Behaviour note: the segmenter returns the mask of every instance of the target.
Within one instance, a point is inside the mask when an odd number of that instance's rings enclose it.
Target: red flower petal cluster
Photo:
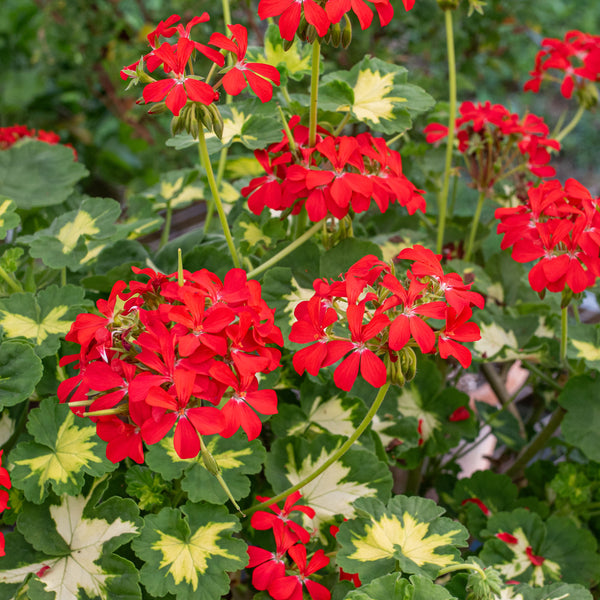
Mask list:
[[[464,155],[468,169],[477,189],[481,191],[489,190],[500,180],[509,174],[527,171],[538,177],[553,177],[556,171],[548,165],[550,158],[549,149],[560,150],[560,142],[549,138],[550,131],[542,118],[532,114],[528,114],[522,118],[502,105],[493,105],[489,102],[474,104],[468,101],[462,103],[459,109],[461,116],[456,121],[456,127],[459,151]],[[431,123],[424,130],[427,143],[435,143],[448,135],[448,127],[439,123]]]
[[[8,508],[7,504],[8,504],[9,495],[7,490],[11,488],[12,483],[7,469],[1,466],[3,450],[0,450],[0,486],[7,489],[0,489],[0,512],[2,512]],[[0,556],[5,556],[5,542],[3,533],[0,531]]]
[[[382,213],[386,211],[391,203],[396,201],[411,214],[419,210],[425,212],[425,202],[422,190],[418,190],[403,174],[400,154],[388,148],[384,139],[374,137],[367,132],[354,137],[335,137],[320,129],[315,147],[308,147],[308,129],[299,124],[300,117],[293,117],[289,123],[294,142],[292,149],[285,134],[282,141],[272,145],[266,150],[255,150],[255,156],[268,174],[252,180],[248,186],[242,189],[242,195],[248,198],[249,210],[258,215],[266,207],[298,214],[304,206],[311,221],[316,222],[330,215],[341,220],[352,209],[356,214],[368,210],[373,200]]]
[[[512,246],[512,258],[518,262],[525,263],[538,260],[529,273],[529,281],[533,291],[542,292],[545,288],[552,292],[561,292],[567,287],[574,293],[579,293],[593,285],[600,272],[600,199],[592,197],[589,191],[575,179],[568,179],[564,185],[555,180],[546,182],[535,188],[529,188],[527,204],[511,208],[497,208],[495,215],[500,221],[497,232],[504,235],[501,246],[502,250]]]
[[[318,36],[323,38],[327,33],[330,26],[339,22],[348,13],[353,12],[358,18],[361,29],[365,30],[371,25],[373,18],[373,13],[365,0],[328,0],[324,3],[311,0],[260,0],[258,8],[258,14],[261,19],[280,17],[278,22],[281,38],[291,41],[298,31],[302,19],[315,28]],[[373,4],[379,18],[381,26],[387,25],[393,17],[394,10],[390,0],[368,0],[369,3]],[[415,0],[403,0],[404,9],[408,11],[413,8]]]
[[[209,105],[220,97],[215,89],[222,83],[226,92],[232,95],[236,95],[246,88],[246,80],[251,88],[264,103],[272,98],[272,84],[279,85],[279,74],[276,68],[262,63],[246,63],[245,58],[247,47],[247,29],[241,25],[229,25],[233,37],[229,38],[219,33],[212,34],[209,43],[234,54],[236,62],[232,69],[228,70],[223,79],[212,87],[190,69],[190,60],[195,50],[220,67],[224,66],[225,58],[223,53],[191,39],[191,28],[210,19],[206,12],[199,16],[194,17],[185,27],[180,23],[175,25],[180,19],[179,15],[171,15],[166,21],[162,21],[147,37],[151,50],[142,59],[122,69],[120,73],[122,79],[132,78],[135,82],[140,81],[139,65],[146,67],[151,74],[161,67],[168,78],[155,80],[146,74],[143,81],[147,84],[143,91],[143,99],[145,103],[160,102],[164,100],[167,107],[176,117],[188,101]],[[176,37],[176,42],[164,41],[159,45],[160,39],[169,39]]]
[[[40,141],[53,145],[61,143],[58,134],[40,129],[36,130],[25,127],[27,126],[15,125],[7,127],[0,127],[0,150],[8,149],[21,139],[26,138],[34,138]],[[77,160],[77,153],[73,147],[69,144],[64,145],[72,149],[74,155],[74,159]]]
[[[272,552],[257,546],[248,546],[249,563],[246,568],[254,568],[251,581],[257,590],[266,590],[274,600],[302,600],[304,588],[313,600],[330,600],[331,594],[326,587],[310,578],[316,572],[329,564],[330,560],[320,548],[308,562],[306,545],[311,537],[307,529],[287,518],[291,511],[301,511],[311,519],[315,514],[312,508],[302,505],[293,506],[302,497],[298,491],[286,498],[283,511],[275,504],[270,507],[274,514],[259,510],[252,517],[250,526],[260,530],[272,529],[275,540],[276,550]],[[291,560],[291,565],[286,568],[286,554]],[[268,501],[268,498],[257,498],[261,501]]]
[[[334,382],[341,390],[350,391],[359,373],[374,387],[381,387],[389,380],[396,382],[394,374],[406,360],[405,349],[418,346],[423,353],[439,352],[442,358],[453,356],[466,368],[471,364],[471,352],[461,344],[481,339],[478,326],[470,321],[473,305],[483,308],[484,298],[471,290],[457,273],[444,274],[438,255],[419,245],[401,251],[397,258],[413,261],[413,265],[400,280],[389,265],[372,256],[366,256],[350,267],[340,280],[329,283],[319,279],[314,282],[315,295],[309,300],[299,303],[295,310],[296,321],[292,325],[290,341],[309,345],[294,354],[293,363],[299,375],[307,371],[312,375],[317,375],[318,371],[343,359],[334,372]],[[431,320],[437,321],[436,327],[432,327]]]
[[[600,81],[600,36],[588,34],[578,31],[568,31],[563,40],[552,38],[546,38],[542,40],[542,48],[536,56],[534,69],[530,72],[531,78],[524,84],[524,90],[538,93],[542,80],[546,79],[561,81],[561,94],[566,98],[571,98],[574,90],[584,88],[588,81],[595,83]],[[548,72],[556,71],[563,72],[558,78]]]
[[[174,428],[174,446],[180,458],[192,458],[200,452],[199,434],[218,434],[228,438],[242,428],[252,440],[261,432],[261,421],[256,413],[269,415],[277,412],[276,391],[258,389],[257,373],[269,373],[279,366],[281,353],[273,345],[283,345],[282,333],[274,324],[274,313],[261,297],[261,288],[258,282],[247,279],[243,269],[231,269],[223,281],[206,269],[193,273],[186,272],[183,284],[179,285],[175,277],[133,267],[133,271],[151,277],[146,284],[135,281],[116,283],[108,301],[100,300],[96,304],[101,314],[79,314],[65,339],[80,344],[80,353],[61,359],[61,365],[76,361],[77,374],[61,383],[57,392],[61,402],[69,401],[74,412],[81,414],[84,406],[89,406],[90,417],[96,424],[98,436],[108,442],[107,457],[115,463],[128,456],[139,463],[143,462],[143,443],[156,444]]]

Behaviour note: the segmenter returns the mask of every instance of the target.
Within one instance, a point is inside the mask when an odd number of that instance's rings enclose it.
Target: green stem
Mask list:
[[[315,224],[303,234],[292,242],[285,248],[265,262],[249,272],[248,271],[247,278],[253,278],[273,266],[300,246],[306,241],[311,238],[313,234],[317,232],[327,220],[323,219]]]
[[[62,287],[66,286],[67,282],[67,272],[66,267],[63,267],[61,270],[60,274],[61,284]]]
[[[580,120],[584,113],[585,109],[583,105],[580,105],[576,113],[571,121],[553,138],[560,142],[574,129]]]
[[[563,365],[567,365],[567,344],[568,322],[568,307],[561,308],[561,332],[560,355],[560,360]]]
[[[217,211],[230,253],[235,267],[240,268],[240,263],[229,227],[224,209],[219,194],[207,147],[203,128],[200,126],[198,136],[198,143],[200,159],[206,173],[209,186]]]
[[[347,125],[351,118],[351,115],[349,111],[345,114],[345,115],[342,120],[338,126],[335,130],[333,134],[336,137],[340,135],[346,125]],[[389,141],[388,144],[389,146]]]
[[[172,211],[171,200],[166,200],[166,210],[165,221],[159,245],[159,249],[161,249],[168,243],[170,235],[171,224],[172,220]]]
[[[229,0],[222,0],[222,4],[224,24],[225,26],[226,34],[229,35],[229,31],[227,27],[229,25],[232,23],[231,17],[231,13],[230,9]]]
[[[24,290],[20,283],[13,278],[5,269],[0,266],[0,276],[8,285],[14,292],[24,292]]]
[[[531,372],[538,376],[541,379],[547,383],[557,391],[561,392],[563,388],[559,384],[546,374],[540,369],[531,363],[529,362],[523,362],[523,366]]]
[[[559,406],[555,411],[546,425],[537,435],[521,452],[511,467],[505,473],[513,478],[518,475],[527,464],[539,451],[543,449],[548,441],[560,425],[567,411]]]
[[[449,573],[458,571],[463,570],[468,570],[475,571],[483,578],[481,579],[486,579],[487,577],[484,570],[478,565],[474,563],[466,562],[465,563],[455,564],[444,568],[439,571],[437,577],[440,577]]]
[[[445,21],[447,45],[449,80],[449,126],[446,149],[445,166],[442,191],[439,197],[438,206],[438,213],[439,217],[437,243],[437,252],[439,255],[442,251],[446,218],[450,177],[452,165],[452,157],[455,133],[456,113],[457,100],[456,67],[452,15],[452,10],[446,8],[445,12]]]
[[[296,215],[295,224],[294,239],[298,239],[302,236],[306,229],[308,218],[307,210],[303,207],[300,212]]]
[[[474,243],[484,201],[487,195],[485,191],[481,191],[479,196],[475,214],[474,215],[469,236],[467,247],[465,253],[464,260],[469,261],[471,257],[473,250]]]
[[[310,109],[309,118],[309,147],[313,147],[316,143],[317,129],[318,90],[320,63],[320,43],[316,40],[313,44],[312,62],[311,81]]]
[[[355,431],[330,458],[311,474],[295,485],[265,502],[254,506],[247,510],[245,514],[250,515],[257,511],[265,508],[286,498],[291,494],[300,489],[312,481],[343,456],[360,436],[371,422],[384,399],[387,391],[390,387],[390,383],[386,383],[380,389],[371,407],[366,415]]]

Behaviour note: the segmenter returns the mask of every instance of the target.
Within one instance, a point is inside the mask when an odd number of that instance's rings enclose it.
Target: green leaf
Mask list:
[[[0,196],[0,239],[4,239],[7,235],[8,231],[16,227],[20,224],[20,216],[15,212],[16,206],[14,202],[8,198]]]
[[[59,347],[61,338],[68,332],[75,317],[87,304],[84,300],[84,289],[71,285],[60,287],[53,285],[39,292],[35,295],[31,293],[15,293],[7,298],[0,299],[0,323],[6,338],[25,338],[33,344],[37,355],[41,358],[56,353]]]
[[[392,573],[376,579],[365,585],[350,592],[345,598],[345,600],[448,600],[454,597],[443,587],[434,583],[429,579],[418,575],[411,576],[410,579],[404,579],[400,573]]]
[[[385,500],[389,497],[392,485],[392,478],[386,464],[379,461],[373,453],[365,449],[351,448],[337,461],[316,478],[299,490],[303,496],[303,501],[315,510],[314,525],[319,530],[321,523],[331,522],[336,514],[341,514],[348,518],[355,513],[353,502],[358,498],[376,498]],[[326,434],[320,434],[310,441],[297,437],[279,439],[275,441],[267,457],[265,474],[275,493],[279,493],[296,484],[312,473],[332,456],[343,442],[343,438]]]
[[[495,536],[499,533],[508,533],[516,538],[516,543],[510,543],[494,537],[486,541],[479,557],[486,563],[493,566],[508,580],[515,580],[537,586],[551,583],[560,579],[568,583],[577,583],[588,587],[600,577],[600,555],[596,554],[597,542],[590,531],[579,529],[570,519],[553,516],[545,522],[536,514],[525,509],[517,509],[511,512],[502,512],[490,518],[486,529],[481,532],[483,536]],[[527,548],[540,560],[533,561],[528,554]]]
[[[145,519],[142,535],[133,541],[132,548],[145,563],[141,570],[141,577],[149,593],[154,596],[163,596],[168,593],[174,594],[178,600],[215,600],[229,591],[230,583],[227,571],[234,571],[244,567],[248,560],[245,542],[230,535],[241,528],[237,519],[221,507],[188,503],[180,509],[165,508],[157,515],[148,515]]]
[[[279,29],[276,24],[270,23],[267,28],[264,39],[264,56],[257,55],[257,62],[265,62],[276,67],[283,74],[285,74],[295,80],[300,80],[311,71],[311,46],[308,44],[301,44],[296,37],[288,50],[284,50],[283,41],[279,32]]]
[[[84,481],[84,473],[94,476],[100,476],[114,469],[116,465],[104,458],[106,444],[96,436],[95,427],[92,423],[74,415],[67,405],[59,403],[49,397],[30,413],[26,428],[36,441],[30,442],[21,442],[9,456],[14,468],[11,474],[13,485],[23,490],[27,499],[33,502],[40,503],[47,497],[49,485],[57,495],[66,494],[75,495],[81,491]]]
[[[144,466],[136,465],[128,469],[125,475],[126,487],[127,493],[131,496],[137,498],[139,507],[143,510],[150,511],[154,511],[167,503],[170,499],[168,492],[170,487],[159,474]]]
[[[518,488],[507,475],[495,473],[491,471],[478,471],[470,477],[459,480],[456,485],[449,503],[456,512],[466,517],[466,523],[470,533],[475,537],[479,537],[480,530],[487,526],[488,517],[499,512],[512,509],[516,504],[518,493]],[[480,500],[490,513],[486,514],[473,500]]]
[[[467,546],[468,532],[462,525],[448,518],[442,517],[444,510],[431,500],[418,497],[395,496],[386,506],[376,499],[360,498],[354,503],[358,517],[341,524],[337,537],[342,549],[338,553],[337,562],[345,571],[358,574],[364,583],[388,572],[398,566],[402,572],[421,575],[434,579],[442,568],[460,561],[459,547]]]
[[[600,407],[597,402],[590,400],[599,398],[600,390],[600,382],[598,378],[593,379],[587,375],[583,375],[570,378],[558,398],[558,402],[567,412],[563,420],[561,427],[562,434],[567,442],[580,449],[589,459],[600,462],[600,440],[598,433],[600,426]]]
[[[590,369],[600,370],[600,326],[597,324],[583,323],[585,324],[573,324],[569,329],[569,333],[567,347],[567,354],[570,359],[583,360]]]
[[[8,564],[3,560],[4,571],[0,571],[0,596],[12,584],[19,583],[29,576],[27,597],[33,600],[51,599],[60,600],[83,600],[87,598],[99,598],[103,600],[118,598],[142,598],[137,582],[137,570],[131,562],[110,553],[138,534],[141,521],[137,507],[131,499],[112,498],[96,507],[97,495],[92,492],[88,497],[63,495],[58,504],[47,503],[39,506],[26,504],[17,521],[17,528],[36,551],[24,556],[21,550],[23,543],[17,535],[7,539]],[[16,544],[13,557],[12,544]]]
[[[147,465],[168,480],[176,479],[184,475],[181,486],[192,502],[206,501],[215,504],[226,504],[228,497],[214,476],[207,471],[200,456],[192,459],[180,459],[174,450],[172,437],[167,437],[150,447],[146,457]],[[236,501],[246,497],[250,491],[250,481],[247,475],[260,472],[266,454],[260,440],[249,441],[243,434],[239,433],[230,438],[223,438],[219,436],[204,436],[203,438],[209,451],[215,459],[221,470],[222,476]]]
[[[412,127],[412,117],[432,108],[435,103],[432,97],[418,86],[406,83],[407,73],[405,68],[381,60],[377,58],[366,57],[349,71],[337,71],[324,77],[319,92],[319,104],[322,109],[338,112],[349,112],[356,121],[367,124],[372,130],[389,134],[400,133]]]
[[[369,254],[374,255],[381,260],[382,256],[381,249],[375,244],[366,240],[361,240],[354,238],[348,238],[343,240],[333,248],[322,255],[320,268],[321,276],[329,278],[336,279],[358,260]]]
[[[525,584],[515,586],[514,591],[514,596],[511,596],[517,600],[521,598],[524,600],[592,600],[592,594],[582,586],[574,584],[559,583],[556,583],[540,588],[533,588]]]
[[[104,240],[115,236],[115,224],[121,212],[120,204],[113,199],[85,197],[79,208],[61,215],[55,219],[49,228],[37,231],[34,235],[21,238],[24,243],[28,243],[30,247],[30,253],[33,257],[41,259],[49,267],[59,269],[67,267],[74,271],[82,266],[91,248],[89,244],[89,240]]]
[[[57,205],[65,201],[72,192],[76,183],[89,173],[83,165],[73,160],[73,150],[62,145],[52,145],[35,140],[29,140],[15,145],[8,149],[0,152],[0,196],[12,199],[18,209],[27,210],[34,208]]]
[[[0,409],[6,407],[13,406],[28,398],[33,392],[43,373],[42,362],[30,345],[24,342],[8,341],[0,344]]]

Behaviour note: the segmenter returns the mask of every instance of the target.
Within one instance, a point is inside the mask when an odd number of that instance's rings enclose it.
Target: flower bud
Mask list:
[[[331,43],[335,48],[339,47],[342,41],[342,32],[341,27],[339,22],[331,26],[329,31],[331,39]]]
[[[217,106],[213,103],[212,103],[207,107],[212,119],[212,127],[215,134],[220,141],[222,139],[224,126],[223,119],[221,114]]]
[[[212,455],[208,450],[202,450],[201,454],[204,465],[209,472],[213,475],[217,475],[221,472],[219,467],[215,459]]]
[[[388,353],[384,358],[384,363],[386,367],[387,373],[388,381],[393,384],[402,387],[406,384],[406,380],[403,373],[401,368],[400,361],[397,356],[390,356]]]
[[[344,49],[348,48],[352,40],[352,26],[350,21],[346,14],[344,15],[346,23],[342,32],[341,39],[341,44]]]
[[[586,82],[586,85],[576,91],[577,99],[579,104],[586,109],[590,109],[594,107],[598,102],[599,98],[598,94],[598,90],[594,82]]]
[[[311,24],[307,26],[306,33],[306,38],[309,43],[314,43],[318,37],[316,28]]]
[[[202,104],[196,103],[196,114],[198,119],[202,124],[207,131],[211,132],[213,128],[213,119],[211,114],[206,106]]]
[[[302,16],[296,32],[297,35],[301,41],[305,41],[306,39],[306,34],[308,26],[306,19]]]
[[[400,362],[402,372],[407,382],[411,381],[415,377],[417,364],[417,359],[414,351],[410,346],[405,346],[398,352],[399,356],[399,364]]]
[[[164,102],[159,102],[152,105],[148,110],[148,114],[160,114],[168,110],[165,102],[163,101]]]
[[[294,39],[290,40],[283,39],[282,42],[283,42],[282,46],[283,45],[284,52],[286,52],[291,49],[292,45],[293,47]]]

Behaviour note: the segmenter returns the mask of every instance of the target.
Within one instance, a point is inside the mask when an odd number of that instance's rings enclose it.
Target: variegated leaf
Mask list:
[[[141,570],[141,578],[152,596],[163,596],[168,593],[174,594],[178,600],[216,600],[229,591],[229,579],[227,571],[234,571],[244,567],[247,563],[246,544],[241,540],[232,538],[232,533],[240,529],[239,522],[223,508],[210,505],[188,503],[180,509],[164,508],[156,515],[147,515],[141,536],[132,542],[132,546],[135,552],[145,563]]]
[[[442,568],[460,561],[459,548],[467,544],[468,532],[461,524],[441,516],[445,511],[431,500],[418,497],[394,496],[387,506],[375,499],[361,498],[354,503],[357,517],[342,524],[336,540],[342,545],[337,558],[338,564],[347,572],[359,574],[361,581],[366,582],[390,572],[397,565],[402,572],[421,575],[434,579]]]

